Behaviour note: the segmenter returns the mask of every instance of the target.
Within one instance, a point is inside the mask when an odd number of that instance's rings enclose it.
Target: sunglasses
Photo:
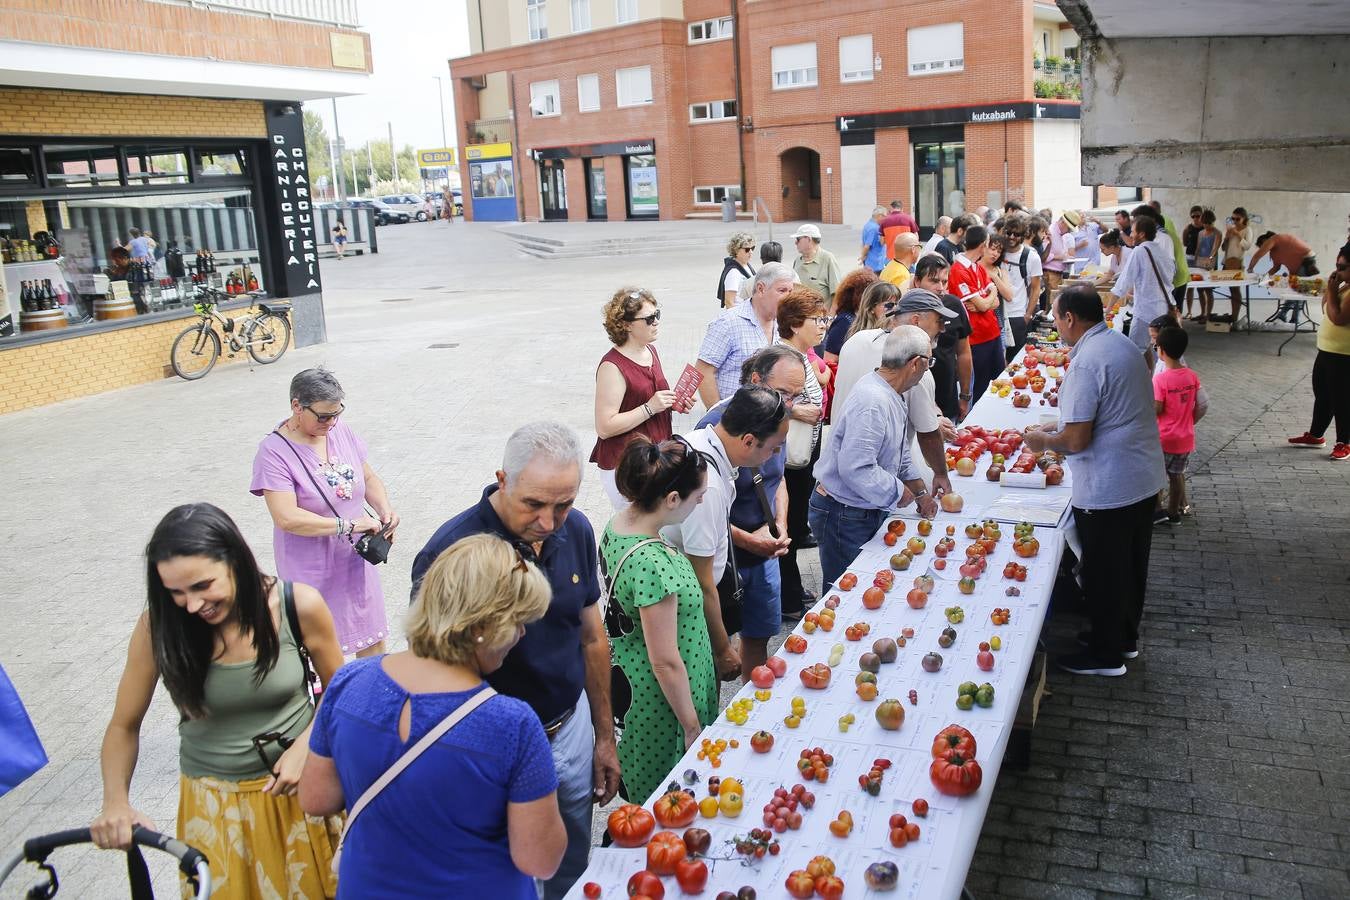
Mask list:
[[[326,424],[335,420],[345,412],[345,403],[338,411],[331,413],[321,413],[315,410],[312,406],[306,405],[301,408],[309,411],[316,419],[321,424]]]
[[[274,768],[281,754],[292,746],[293,740],[277,730],[254,736],[251,740],[253,748],[264,767],[267,771],[275,774]],[[280,749],[276,760],[269,759],[265,746],[273,743],[277,744]]]
[[[650,326],[654,325],[660,321],[662,313],[658,310],[645,317],[631,316],[626,316],[625,320],[629,322],[636,322],[640,321]]]
[[[739,250],[746,251],[751,251],[755,249],[755,245],[752,244],[748,245],[744,245],[738,248]]]
[[[706,465],[709,458],[701,451],[696,450],[682,435],[673,435],[671,439],[683,445],[685,452],[681,462],[671,477],[659,492],[658,496],[663,497],[672,491],[688,469],[692,467],[696,469],[701,465]]]

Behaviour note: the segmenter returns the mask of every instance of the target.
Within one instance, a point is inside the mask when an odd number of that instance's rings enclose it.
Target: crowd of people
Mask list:
[[[757,246],[748,231],[732,234],[717,288],[718,307],[690,367],[698,384],[673,389],[657,351],[662,304],[649,289],[623,286],[602,306],[601,323],[612,346],[597,364],[592,463],[614,510],[600,534],[574,505],[587,467],[579,435],[559,422],[529,422],[508,437],[499,470],[476,502],[444,523],[414,557],[405,649],[387,653],[390,634],[377,569],[401,522],[363,441],[344,421],[344,390],[330,371],[307,368],[291,380],[288,413],[258,444],[250,487],[271,513],[276,574],[263,573],[240,530],[223,510],[202,502],[171,509],[146,544],[147,608],[136,624],[102,752],[103,808],[91,829],[100,847],[126,847],[135,824],[152,825],[129,801],[142,722],[160,680],[180,715],[179,837],[208,854],[217,896],[463,896],[484,887],[510,897],[563,897],[588,865],[593,807],[619,796],[642,803],[718,714],[718,682],[744,679],[767,658],[769,640],[840,576],[889,515],[908,507],[931,517],[950,485],[943,447],[1022,342],[1035,315],[1048,316],[1072,356],[1059,393],[1059,425],[1025,429],[1026,447],[1069,454],[1082,588],[1092,602],[1082,650],[1056,660],[1070,673],[1117,677],[1139,653],[1152,531],[1186,513],[1185,469],[1208,398],[1186,359],[1177,274],[1230,262],[1251,243],[1242,209],[1221,233],[1205,209],[1181,232],[1156,206],[1140,205],[1094,239],[1111,273],[1108,294],[1071,274],[1084,217],[1070,209],[1055,217],[1020,210],[954,216],[928,246],[899,202],[874,210],[854,269],[844,273],[812,224],[797,228],[792,266],[772,242]],[[1350,244],[1329,280],[1314,379],[1313,425],[1291,443],[1319,447],[1334,418],[1339,459],[1350,457]],[[1311,263],[1295,245],[1264,236],[1254,246],[1305,272]],[[797,553],[818,545],[823,582],[806,584]],[[697,397],[705,411],[688,434],[674,435],[672,412],[690,413]],[[1133,306],[1129,336],[1105,321],[1122,300]]]

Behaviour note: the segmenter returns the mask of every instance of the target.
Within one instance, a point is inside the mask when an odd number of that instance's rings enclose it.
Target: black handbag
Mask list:
[[[355,552],[370,564],[377,565],[386,562],[393,542],[382,532],[365,533],[359,541],[355,541],[349,533],[347,537]],[[277,434],[287,444],[318,492],[333,513],[335,518],[341,518],[336,509],[322,489],[313,474],[305,464],[292,443],[275,429],[272,433]],[[369,507],[365,507],[368,513],[377,518]]]

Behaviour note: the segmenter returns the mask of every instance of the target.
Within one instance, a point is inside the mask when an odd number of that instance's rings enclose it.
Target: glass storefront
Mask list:
[[[249,146],[237,144],[137,143],[133,144],[65,143],[24,144],[0,138],[0,343],[35,333],[59,331],[63,337],[96,329],[101,322],[190,307],[197,297],[211,292],[216,299],[267,291]]]
[[[656,160],[655,154],[637,154],[624,157],[628,199],[628,213],[630,217],[659,217],[659,195]]]
[[[915,186],[914,195],[914,213],[920,228],[920,235],[925,241],[932,233],[938,219],[943,216],[956,216],[966,211],[965,194],[965,149],[963,129],[959,126],[952,128],[910,129],[913,149]]]

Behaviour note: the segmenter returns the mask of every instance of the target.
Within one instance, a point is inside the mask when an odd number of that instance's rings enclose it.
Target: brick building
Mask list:
[[[369,38],[357,25],[355,0],[215,0],[203,4],[168,0],[69,0],[59,5],[0,0],[0,414],[166,376],[172,339],[192,318],[193,265],[197,250],[211,250],[215,260],[214,287],[238,276],[240,291],[256,281],[259,290],[293,301],[293,338],[299,346],[324,339],[314,211],[309,196],[301,102],[363,92],[371,71]],[[157,245],[141,265],[127,265],[132,226],[154,234]],[[29,301],[29,288],[37,284],[42,302]],[[221,304],[227,311],[248,301]]]
[[[725,196],[741,202],[743,212],[758,198],[774,219],[863,222],[878,200],[902,199],[925,227],[942,215],[1014,198],[1035,206],[1092,207],[1099,198],[1078,183],[1078,107],[1076,88],[1077,39],[1055,5],[1031,0],[953,0],[945,3],[867,0],[468,0],[472,55],[450,61],[469,215],[474,218],[608,220],[716,215]],[[1116,201],[1109,188],[1099,201]]]

